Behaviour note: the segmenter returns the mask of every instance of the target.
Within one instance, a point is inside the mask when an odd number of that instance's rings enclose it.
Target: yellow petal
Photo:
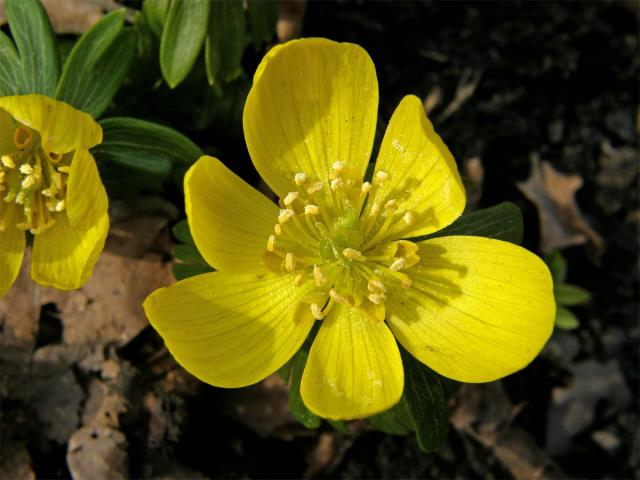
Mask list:
[[[232,273],[250,273],[264,271],[260,257],[266,250],[267,241],[277,220],[279,208],[264,196],[233,173],[214,157],[202,156],[187,172],[184,181],[186,212],[191,232],[198,249],[208,263],[214,268]]]
[[[336,304],[322,325],[312,345],[301,383],[301,395],[306,406],[314,413],[324,418],[333,419],[345,419],[364,418],[386,410],[398,402],[402,394],[404,382],[404,374],[398,347],[394,338],[386,324],[380,321],[373,321],[360,309]]]
[[[11,116],[4,110],[0,108],[0,156],[13,153],[16,149],[16,148],[13,142],[13,134],[15,129]]]
[[[450,152],[433,128],[425,113],[424,107],[419,98],[411,95],[403,98],[392,117],[385,133],[374,172],[385,171],[389,176],[382,187],[373,191],[373,197],[368,203],[368,209],[375,201],[381,206],[394,197],[397,202],[398,212],[411,211],[414,219],[409,226],[404,226],[403,222],[397,222],[398,228],[389,231],[388,239],[409,238],[428,234],[439,230],[450,224],[462,214],[466,201],[465,191],[454,160]]]
[[[35,236],[31,264],[31,276],[33,280],[43,285],[65,290],[73,290],[81,287],[89,278],[104,246],[109,227],[109,215],[105,212],[95,225],[85,231],[72,227],[64,214],[56,215],[56,222],[52,228]]]
[[[16,220],[14,217],[17,209],[2,205],[0,208],[0,220],[2,220],[5,226],[4,231],[0,231],[0,297],[4,295],[14,283],[19,273],[25,248],[25,232],[15,227]]]
[[[464,382],[488,382],[508,375],[526,366],[540,351],[552,332],[555,315],[555,306],[551,276],[547,267],[538,257],[521,247],[505,242],[479,237],[453,236],[427,240],[419,243],[421,263],[408,271],[413,283],[408,291],[390,293],[387,303],[387,321],[399,342],[420,361],[444,376]]]
[[[374,65],[367,53],[357,45],[315,38],[292,41],[273,49],[265,56],[254,77],[254,82],[246,102],[243,117],[245,137],[252,160],[261,176],[280,197],[297,188],[293,180],[294,173],[306,173],[311,181],[326,181],[328,172],[332,164],[339,160],[352,169],[357,176],[363,175],[370,158],[375,132],[378,102],[378,86]]]
[[[291,275],[256,274],[242,275],[214,272],[188,278],[169,287],[157,290],[146,299],[143,306],[150,322],[163,338],[169,350],[184,368],[203,381],[213,385],[228,388],[245,386],[258,382],[277,370],[292,357],[305,340],[314,322],[309,308],[300,311],[298,299],[304,292],[303,288],[294,288]]]
[[[35,130],[41,135],[44,148],[55,153],[64,153],[79,149],[89,149],[102,141],[102,129],[89,114],[80,111],[65,103],[43,95],[34,94],[0,97],[0,108],[4,109],[15,119],[21,123]]]
[[[66,197],[67,213],[71,226],[83,230],[91,228],[104,215],[108,208],[108,198],[100,177],[94,158],[87,150],[80,149],[75,152],[71,165]]]

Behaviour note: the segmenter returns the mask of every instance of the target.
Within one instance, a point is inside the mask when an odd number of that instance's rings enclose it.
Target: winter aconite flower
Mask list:
[[[87,281],[103,247],[109,226],[107,197],[94,160],[88,149],[102,141],[102,129],[90,116],[64,103],[45,96],[34,94],[0,97],[0,296],[12,286],[19,271],[26,244],[26,231],[33,235],[33,249],[31,257],[31,278],[41,284],[67,290],[78,288]]]
[[[370,416],[391,407],[402,396],[404,377],[397,341],[416,358],[444,376],[466,382],[486,382],[502,377],[526,366],[540,350],[552,331],[555,309],[550,274],[542,261],[524,249],[506,242],[469,236],[452,236],[420,241],[415,238],[440,230],[460,216],[465,205],[465,194],[453,157],[433,129],[418,98],[409,95],[401,101],[388,125],[371,179],[364,178],[373,146],[378,104],[378,87],[374,67],[367,53],[356,45],[319,39],[303,39],[274,48],[259,65],[244,111],[245,137],[254,166],[280,199],[279,207],[234,175],[217,159],[203,156],[185,176],[186,211],[193,237],[205,260],[218,271],[193,277],[153,293],[144,303],[149,320],[164,338],[169,350],[185,368],[207,383],[223,387],[239,387],[255,383],[280,368],[301,347],[315,322],[322,322],[311,348],[301,384],[302,399],[313,412],[325,418],[346,419]]]

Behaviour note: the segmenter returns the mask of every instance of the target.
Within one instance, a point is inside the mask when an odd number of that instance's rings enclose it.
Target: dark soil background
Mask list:
[[[124,408],[116,411],[119,449],[109,450],[115,478],[121,463],[130,477],[181,478],[513,478],[640,478],[638,388],[640,326],[638,161],[640,56],[638,47],[640,2],[329,2],[311,1],[307,5],[302,34],[362,44],[374,60],[380,84],[380,134],[401,98],[408,93],[430,99],[433,124],[460,164],[477,156],[485,169],[479,209],[509,200],[521,207],[525,221],[525,247],[540,252],[540,235],[537,208],[523,196],[515,185],[529,177],[532,154],[550,162],[560,172],[580,175],[584,182],[576,197],[584,218],[604,239],[604,252],[587,243],[562,250],[568,261],[568,281],[592,292],[592,302],[573,309],[581,323],[576,331],[557,331],[539,358],[527,369],[492,385],[463,388],[452,401],[452,425],[447,446],[437,453],[422,454],[414,438],[383,435],[355,422],[351,434],[336,432],[326,423],[317,431],[306,431],[286,414],[286,391],[275,381],[240,391],[224,391],[201,385],[174,365],[156,334],[147,327],[121,348],[102,348],[93,367],[70,359],[77,396],[57,404],[58,416],[75,407],[86,423],[96,374],[107,388],[122,391]],[[38,478],[67,478],[71,473],[66,454],[73,449],[62,434],[57,437],[42,422],[42,397],[2,392],[2,454],[6,458],[17,451]],[[61,345],[61,325],[55,304],[49,304],[39,313],[38,348]],[[233,141],[220,152],[220,158],[247,157],[242,143]],[[462,102],[450,104],[465,83],[474,87]],[[5,351],[4,390],[19,382],[7,372]],[[247,71],[252,71],[260,57],[247,56]],[[106,374],[106,365],[117,364],[116,373]]]

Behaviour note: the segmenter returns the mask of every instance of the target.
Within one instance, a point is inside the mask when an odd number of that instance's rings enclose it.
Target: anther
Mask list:
[[[388,268],[392,271],[399,271],[405,267],[406,262],[404,258],[397,258]]]
[[[66,206],[65,199],[58,201],[55,206],[55,210],[56,212],[60,212],[64,210]]]
[[[5,167],[11,169],[15,168],[15,163],[13,159],[9,156],[7,155],[3,155],[0,159],[0,160]]]
[[[377,305],[384,303],[385,298],[386,298],[384,294],[380,294],[372,293],[373,294],[369,294],[367,298],[373,303]]]
[[[296,287],[300,286],[303,283],[304,279],[304,274],[300,274],[296,275],[293,282]]]
[[[371,187],[371,183],[369,182],[364,182],[361,186],[361,193],[364,194],[368,193],[370,191]]]
[[[310,215],[317,215],[321,212],[320,211],[319,207],[313,204],[309,204],[304,207],[304,210],[305,214]]]
[[[22,182],[21,183],[21,188],[23,189],[27,189],[33,186],[37,183],[37,178],[35,175],[31,174],[24,178]]]
[[[305,173],[296,173],[294,176],[294,183],[299,186],[303,185],[307,181],[308,177],[307,176]]]
[[[285,206],[290,207],[298,197],[299,196],[299,192],[289,192],[285,197],[283,201]]]
[[[336,178],[332,180],[331,180],[330,184],[331,190],[335,191],[342,187],[344,184],[343,180],[340,178]]]
[[[267,251],[272,252],[276,251],[275,250],[275,235],[270,235],[267,242]]]
[[[70,173],[70,166],[60,166],[56,169],[61,173],[66,173],[66,174]]]
[[[319,305],[315,303],[314,303],[310,305],[311,312],[314,319],[319,320],[323,320],[324,316],[321,309]]]
[[[407,226],[409,226],[413,224],[415,220],[415,216],[414,215],[411,211],[407,211],[403,216],[402,219]]]
[[[275,234],[279,236],[282,235],[283,231],[282,226],[279,224],[275,224],[274,229]]]
[[[30,164],[24,163],[26,164],[21,165],[19,169],[20,172],[25,175],[29,175],[33,173],[33,168]]]
[[[359,260],[364,259],[364,258],[361,252],[352,248],[348,248],[343,249],[342,254],[343,256],[351,260]]]
[[[331,288],[328,293],[331,298],[337,303],[345,303],[347,299],[342,295],[337,292],[334,288]]]
[[[386,291],[386,289],[383,283],[378,280],[373,279],[369,281],[367,286],[368,290],[372,292],[373,293],[378,293],[378,294],[387,292]]]
[[[389,175],[387,172],[380,170],[382,171],[378,171],[375,176],[375,180],[381,183],[389,179]]]
[[[317,286],[319,287],[323,286],[326,282],[327,280],[326,276],[322,271],[317,265],[314,265],[313,272],[314,279]]]
[[[296,263],[294,255],[292,252],[287,252],[285,256],[285,259],[284,264],[285,268],[288,272],[292,272],[295,268]]]
[[[289,221],[295,214],[294,210],[288,209],[281,209],[278,218],[278,223],[283,224]]]
[[[323,183],[321,182],[317,182],[310,185],[307,190],[308,195],[312,195],[322,190],[323,188]]]
[[[384,206],[385,210],[393,211],[397,209],[398,208],[396,199],[390,199],[390,200],[386,202]]]
[[[332,165],[332,169],[337,172],[341,172],[344,170],[345,166],[343,162],[339,160],[337,161],[335,161]]]

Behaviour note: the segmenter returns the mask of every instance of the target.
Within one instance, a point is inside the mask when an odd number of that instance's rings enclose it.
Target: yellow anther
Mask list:
[[[295,286],[299,286],[303,283],[304,279],[304,274],[300,274],[296,275],[293,282]]]
[[[43,196],[51,198],[55,196],[58,190],[57,190],[56,186],[52,184],[50,187],[42,190],[41,193]]]
[[[344,184],[343,180],[340,178],[336,178],[332,180],[331,180],[330,184],[331,190],[335,191],[342,187]]]
[[[62,173],[66,173],[66,174],[70,173],[70,166],[59,166],[61,167],[57,167],[57,170]]]
[[[321,309],[319,305],[313,302],[310,306],[311,312],[314,319],[319,320],[323,320],[324,316]]]
[[[296,262],[294,254],[291,252],[287,252],[285,256],[285,259],[284,264],[285,268],[288,272],[292,272],[295,268]]]
[[[404,258],[397,258],[388,268],[392,271],[399,271],[405,267],[406,262]]]
[[[415,216],[412,211],[407,211],[403,216],[402,218],[404,222],[407,226],[409,226],[413,224],[415,220]]]
[[[361,186],[361,193],[364,194],[368,193],[370,191],[371,187],[371,183],[369,182],[364,182]]]
[[[3,183],[5,179],[6,175],[4,171],[0,171],[0,183]]]
[[[32,166],[30,164],[24,163],[26,164],[22,164],[19,168],[20,173],[25,174],[23,175],[28,175],[32,174],[34,170]]]
[[[299,186],[301,186],[306,183],[306,182],[308,178],[306,174],[304,173],[296,173],[294,176],[294,183]]]
[[[275,250],[275,235],[271,235],[268,237],[267,246],[267,251],[272,252],[276,251]]]
[[[343,162],[339,160],[337,161],[335,161],[332,165],[332,169],[337,172],[342,172],[345,168],[345,166]]]
[[[38,179],[35,175],[31,174],[24,178],[22,182],[21,183],[21,188],[23,189],[27,189],[33,186],[37,183]]]
[[[24,200],[25,196],[23,191],[20,191],[15,198],[15,203],[20,204],[24,204]],[[5,199],[6,201],[6,198]]]
[[[311,184],[307,189],[307,191],[308,195],[312,195],[322,190],[324,185],[322,182],[318,182]]]
[[[322,286],[326,283],[327,279],[325,274],[322,271],[317,265],[314,265],[313,272],[314,279],[316,284],[318,287]]]
[[[60,212],[64,210],[66,207],[66,203],[64,199],[57,202],[55,208],[56,212]]]
[[[360,260],[364,259],[364,258],[361,252],[352,248],[348,248],[343,249],[342,254],[343,256],[351,260]]]
[[[290,207],[295,201],[298,197],[299,196],[299,192],[289,192],[285,197],[283,201],[284,205],[288,207]]]
[[[369,281],[367,286],[368,290],[372,292],[373,293],[378,293],[378,294],[387,292],[386,291],[386,289],[383,283],[378,280],[373,279]]]
[[[388,210],[393,211],[397,209],[398,208],[396,199],[390,199],[390,200],[386,202],[384,206],[385,210]]]
[[[1,162],[4,167],[11,169],[15,168],[15,163],[13,159],[8,155],[3,155],[0,159]]]
[[[389,175],[387,172],[383,171],[378,171],[375,176],[375,180],[380,183],[384,182],[389,179]]]
[[[294,210],[288,209],[281,209],[278,218],[278,223],[283,224],[289,221],[295,214]]]
[[[404,274],[402,274],[401,282],[402,286],[406,289],[410,288],[412,282],[408,275]]]
[[[317,215],[321,212],[320,211],[319,207],[313,204],[309,204],[304,207],[304,210],[305,214],[310,215]]]
[[[384,294],[382,294],[370,293],[367,298],[373,303],[377,305],[383,304],[385,299],[386,298]]]
[[[331,288],[328,293],[331,298],[337,303],[346,303],[347,299],[342,295],[337,292],[334,288]]]
[[[282,235],[283,231],[282,226],[279,224],[275,224],[274,229],[275,234],[279,236]]]

